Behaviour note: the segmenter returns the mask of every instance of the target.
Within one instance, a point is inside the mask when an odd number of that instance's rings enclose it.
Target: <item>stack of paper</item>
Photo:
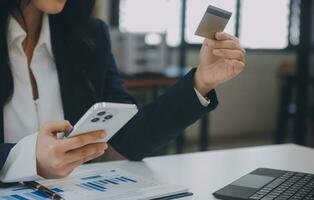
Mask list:
[[[42,184],[59,194],[67,200],[87,200],[85,199],[94,200],[114,199],[129,200],[142,200],[159,198],[179,194],[184,194],[188,192],[188,190],[184,188],[163,184],[157,181],[144,179],[120,170],[113,169],[111,170],[99,170],[91,172],[85,172],[65,179],[55,180],[50,180],[38,181]],[[27,199],[36,200],[45,200],[49,198],[40,193],[21,186],[8,189],[0,189],[0,199],[9,200],[23,200]]]

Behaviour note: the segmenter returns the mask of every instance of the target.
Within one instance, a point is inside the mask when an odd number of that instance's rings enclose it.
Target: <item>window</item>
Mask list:
[[[290,2],[296,2],[291,0],[186,0],[187,4],[185,34],[185,42],[188,44],[200,44],[204,39],[194,35],[195,31],[209,4],[231,11],[233,15],[227,26],[225,31],[231,34],[235,34],[236,30],[238,30],[240,40],[245,48],[258,49],[282,49],[286,48],[290,45],[298,45],[299,33],[298,13],[290,13]],[[139,32],[143,33],[158,32],[165,32],[167,35],[167,42],[169,46],[177,46],[180,44],[181,28],[181,18],[182,0],[120,0],[120,30],[126,32]],[[236,16],[240,16],[238,22]],[[293,4],[291,6],[299,6]]]
[[[177,46],[180,42],[180,32],[181,4],[181,0],[120,0],[120,30],[124,32],[143,33],[164,33],[164,31],[167,35],[167,41],[168,45],[173,46]]]
[[[282,49],[288,47],[289,41],[289,27],[290,1],[288,0],[242,0],[241,5],[240,37],[241,42],[244,47],[256,49],[257,48],[278,49]]]
[[[212,1],[204,0],[187,0],[186,22],[186,26],[185,30],[186,34],[186,38],[185,38],[187,43],[194,44],[201,43],[204,39],[194,34],[196,29],[204,14],[209,4],[222,8],[223,8],[233,13],[232,17],[229,22],[226,28],[226,32],[230,33],[231,34],[235,34],[235,28],[236,4],[236,0],[210,0]]]

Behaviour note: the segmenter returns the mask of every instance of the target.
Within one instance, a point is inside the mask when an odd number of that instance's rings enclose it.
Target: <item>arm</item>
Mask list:
[[[110,142],[113,147],[124,156],[132,160],[140,160],[146,156],[151,154],[154,150],[174,138],[183,130],[204,115],[215,108],[218,104],[215,91],[213,90],[207,94],[211,102],[206,108],[202,105],[194,89],[194,78],[195,70],[192,70],[191,72],[178,82],[175,86],[170,89],[162,96],[152,103],[146,106],[123,128],[122,128]],[[100,25],[106,38],[106,44],[105,44],[107,55],[107,69],[108,67],[105,86],[105,101],[128,103],[134,103],[134,101],[127,92],[123,85],[123,81],[117,70],[113,56],[111,52],[110,41],[107,27],[102,22]]]
[[[0,147],[0,169],[1,171],[3,167],[12,148],[13,148],[15,144],[10,144],[4,143],[6,144],[1,144]]]
[[[2,182],[14,182],[32,180],[39,177],[37,176],[36,157],[36,148],[37,134],[33,134],[24,138],[15,145],[7,145],[10,149],[6,156],[4,162],[1,163],[0,180]],[[21,170],[21,165],[23,167]]]
[[[116,150],[129,159],[134,160],[140,160],[149,155],[156,149],[162,145],[175,138],[180,132],[206,114],[216,108],[218,104],[217,98],[214,90],[209,93],[208,96],[211,102],[206,108],[200,102],[194,90],[193,83],[193,78],[195,70],[192,71],[164,94],[155,101],[141,109],[137,115],[109,142],[115,147]]]
[[[4,165],[12,148],[13,148],[15,144],[11,144],[5,143],[0,145],[0,172],[1,172]],[[5,187],[9,187],[12,185],[5,184],[1,182],[1,179],[0,181],[0,188]]]

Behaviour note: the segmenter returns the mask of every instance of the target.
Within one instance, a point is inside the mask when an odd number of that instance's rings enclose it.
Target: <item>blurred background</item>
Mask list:
[[[120,71],[125,78],[125,84],[141,106],[153,101],[190,69],[198,65],[198,56],[201,45],[203,39],[194,35],[196,29],[209,4],[234,12],[233,16],[225,31],[239,37],[242,44],[247,50],[247,68],[238,78],[217,88],[220,104],[219,108],[189,128],[175,141],[162,148],[158,154],[180,153],[279,143],[294,143],[314,147],[314,141],[314,80],[312,76],[314,68],[313,56],[314,34],[314,5],[313,0],[144,0],[98,0],[95,10],[95,15],[104,20],[111,28],[112,49],[117,61]]]

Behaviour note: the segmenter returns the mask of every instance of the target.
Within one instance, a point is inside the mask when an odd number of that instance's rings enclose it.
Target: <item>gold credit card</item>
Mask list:
[[[201,21],[195,33],[195,35],[196,35],[210,39],[214,39],[217,32],[223,32],[225,28],[232,15],[232,13],[228,11],[215,7],[210,5],[207,9],[205,14]]]

